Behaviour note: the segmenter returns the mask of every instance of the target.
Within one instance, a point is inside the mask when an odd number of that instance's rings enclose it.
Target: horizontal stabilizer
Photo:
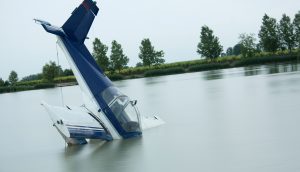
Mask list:
[[[144,130],[157,127],[164,124],[165,123],[160,117],[156,116],[151,117],[145,116],[141,116],[141,126],[142,130]]]
[[[35,23],[42,25],[46,25],[50,26],[52,25],[48,22],[40,19],[32,19],[36,22]]]
[[[42,20],[38,19],[34,19],[35,23],[42,25],[45,30],[50,33],[60,36],[65,37],[63,36],[67,36],[66,35],[63,30],[62,28],[55,26],[51,25],[49,22]]]

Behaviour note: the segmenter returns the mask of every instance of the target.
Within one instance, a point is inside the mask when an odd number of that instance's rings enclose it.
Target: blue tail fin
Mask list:
[[[86,38],[94,19],[97,14],[99,10],[100,9],[96,6],[96,2],[95,2],[91,0],[84,0],[80,6],[75,9],[72,13],[71,17],[66,21],[62,27],[62,28],[69,38],[74,41],[83,43]]]

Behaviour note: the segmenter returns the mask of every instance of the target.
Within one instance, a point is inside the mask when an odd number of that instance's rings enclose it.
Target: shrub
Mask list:
[[[108,74],[107,76],[113,81],[121,80],[124,79],[124,76],[120,74]]]
[[[293,61],[297,60],[297,56],[267,56],[263,57],[257,57],[245,59],[239,61],[234,65],[238,67],[240,66],[243,66],[259,64],[273,63],[280,62],[289,61]]]
[[[42,83],[37,85],[36,86],[35,84],[34,89],[41,89],[50,88],[54,88],[55,86],[55,84],[51,83]]]
[[[72,82],[76,82],[76,80],[75,76],[64,76],[62,77],[57,77],[54,79],[54,83],[63,83]]]
[[[23,91],[28,90],[32,90],[35,88],[32,86],[11,86],[7,87],[0,87],[0,93],[7,93],[12,92]]]
[[[16,86],[32,86],[37,85],[45,82],[42,80],[33,80],[31,81],[24,81],[18,82],[17,81]]]
[[[0,93],[4,93],[9,92],[9,87],[0,87]]]
[[[146,77],[157,76],[165,75],[176,74],[185,73],[185,72],[184,68],[180,67],[173,67],[175,68],[161,69],[152,70],[145,72],[144,76]]]
[[[187,70],[190,72],[195,72],[209,70],[222,69],[231,67],[230,66],[230,64],[228,63],[214,63],[210,64],[204,64],[192,66]]]

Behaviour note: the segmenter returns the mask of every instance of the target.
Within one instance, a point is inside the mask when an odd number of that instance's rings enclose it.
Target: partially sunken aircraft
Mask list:
[[[41,24],[46,31],[57,36],[58,42],[66,57],[80,87],[83,97],[84,105],[80,107],[73,107],[69,106],[61,107],[51,106],[44,102],[42,104],[50,115],[54,126],[68,144],[83,144],[87,143],[86,139],[99,139],[109,141],[116,139],[125,139],[142,136],[142,130],[158,126],[164,123],[158,116],[146,117],[139,114],[136,105],[137,101],[133,101],[127,96],[120,92],[97,64],[92,56],[84,44],[86,38],[95,17],[98,13],[99,9],[94,1],[90,0],[84,0],[72,13],[71,17],[64,23],[62,27],[56,27],[45,21],[34,19],[37,23]]]

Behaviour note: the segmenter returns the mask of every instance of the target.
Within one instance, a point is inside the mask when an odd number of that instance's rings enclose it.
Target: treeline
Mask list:
[[[54,86],[52,83],[50,87],[49,83],[47,86],[45,83],[41,83],[34,85],[29,85],[23,86],[18,84],[20,84],[19,80],[18,75],[15,71],[11,71],[11,72],[7,80],[5,82],[1,77],[0,80],[0,93],[13,92],[19,91],[30,90],[42,88],[45,88],[54,87]]]
[[[55,80],[55,78],[60,77],[65,77],[65,82],[68,76],[73,76],[73,73],[71,69],[68,69],[62,70],[61,66],[57,65],[55,62],[51,61],[50,62],[45,64],[42,69],[42,72],[40,73],[27,76],[19,80],[17,72],[13,71],[12,70],[7,80],[4,81],[1,77],[0,80],[0,93],[7,92],[11,92],[36,89],[49,88],[55,87],[55,83],[61,81]]]
[[[18,75],[15,71],[11,71],[10,76],[9,74],[8,80],[4,81],[1,77],[0,80],[0,87],[4,87],[12,85],[15,85],[18,81]]]
[[[243,33],[239,35],[239,42],[232,47],[230,47],[224,52],[218,37],[214,35],[213,30],[206,26],[201,27],[200,40],[197,47],[197,53],[207,59],[214,59],[222,56],[236,56],[240,55],[243,57],[255,57],[259,56],[261,52],[270,52],[274,53],[277,51],[283,51],[287,50],[290,52],[295,49],[300,47],[300,11],[295,15],[293,20],[285,14],[283,14],[279,22],[274,18],[271,17],[266,14],[263,16],[261,28],[258,34],[259,42],[256,43],[257,39],[254,33],[249,34]],[[128,65],[129,60],[126,55],[124,55],[121,45],[114,41],[112,43],[111,54],[109,58],[107,54],[109,48],[98,39],[97,37],[93,43],[93,56],[100,67],[106,71],[110,71],[113,72],[128,68],[127,63]],[[139,57],[142,62],[137,63],[136,67],[158,65],[165,63],[163,50],[157,52],[151,42],[148,38],[141,41]]]
[[[93,52],[92,54],[96,61],[99,66],[105,71],[109,71],[114,74],[117,70],[119,72],[123,69],[128,67],[129,58],[124,54],[121,44],[119,44],[116,40],[112,41],[111,50],[110,56],[107,55],[108,50],[108,46],[101,42],[99,38],[96,38],[93,43]],[[166,61],[163,59],[164,53],[161,49],[161,51],[156,51],[152,45],[151,41],[147,38],[148,39],[143,39],[141,42],[139,57],[142,61],[137,64],[137,66],[147,66],[163,64]]]
[[[300,11],[295,15],[293,20],[284,13],[278,23],[276,19],[271,17],[266,14],[263,16],[262,23],[260,30],[258,34],[259,41],[260,42],[256,43],[255,33],[248,34],[244,33],[239,36],[240,41],[234,46],[227,49],[225,53],[223,51],[223,47],[224,46],[220,45],[219,38],[213,35],[213,31],[207,26],[203,26],[201,32],[200,41],[197,52],[203,57],[213,59],[222,56],[242,55],[242,57],[253,57],[258,55],[262,52],[270,52],[274,53],[277,51],[283,51],[287,50],[290,52],[294,49],[300,49]]]
[[[110,55],[107,54],[109,49],[108,46],[101,42],[99,38],[95,38],[93,42],[93,50],[92,54],[98,64],[112,80],[116,80],[142,77],[163,75],[198,71],[236,67],[274,62],[293,61],[299,59],[300,51],[300,11],[292,18],[284,14],[279,21],[265,14],[262,19],[262,23],[258,35],[258,42],[254,33],[249,34],[245,33],[239,35],[239,42],[232,47],[230,47],[224,52],[223,47],[220,43],[219,39],[208,26],[201,27],[200,40],[197,46],[197,53],[201,55],[202,59],[191,61],[165,64],[164,55],[164,50],[156,51],[149,38],[143,39],[139,47],[140,51],[138,55],[140,60],[135,67],[128,67],[129,58],[126,56],[120,43],[115,40],[112,41],[111,46]],[[30,89],[53,87],[55,83],[76,82],[72,70],[68,69],[62,70],[62,67],[51,61],[43,66],[41,73],[24,77],[19,81],[17,72],[12,71],[6,81],[0,78],[0,92],[6,92]]]

